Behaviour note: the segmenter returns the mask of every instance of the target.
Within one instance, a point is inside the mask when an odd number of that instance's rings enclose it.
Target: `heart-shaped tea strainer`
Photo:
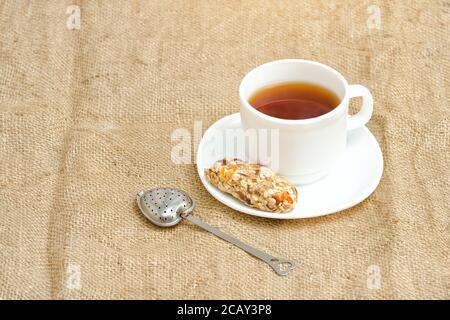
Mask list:
[[[227,241],[240,248],[270,265],[278,275],[285,276],[298,265],[295,261],[270,256],[266,253],[254,248],[231,236],[226,234],[204,222],[191,214],[195,207],[194,201],[184,192],[178,189],[172,188],[158,188],[137,193],[137,204],[142,212],[153,224],[163,227],[169,227],[177,225],[183,218]]]

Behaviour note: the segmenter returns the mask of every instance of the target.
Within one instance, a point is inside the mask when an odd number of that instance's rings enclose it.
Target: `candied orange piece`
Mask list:
[[[277,202],[282,203],[285,201],[287,201],[292,204],[293,203],[293,199],[290,196],[288,192],[282,192],[284,193],[280,193],[276,195],[275,196],[275,200],[276,198]]]
[[[236,171],[237,167],[236,165],[229,165],[226,167],[222,167],[219,174],[221,179],[224,181],[229,181],[234,173]]]

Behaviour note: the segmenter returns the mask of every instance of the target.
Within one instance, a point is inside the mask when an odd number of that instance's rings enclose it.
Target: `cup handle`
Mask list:
[[[371,94],[369,90],[365,87],[361,85],[349,85],[348,90],[349,99],[355,97],[363,97],[362,105],[358,113],[353,115],[348,118],[347,127],[348,131],[358,128],[366,124],[370,119],[372,115],[373,111],[373,99]]]

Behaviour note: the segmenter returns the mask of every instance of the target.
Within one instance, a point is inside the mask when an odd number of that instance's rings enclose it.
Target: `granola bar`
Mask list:
[[[270,169],[264,166],[257,164],[247,163],[238,159],[224,159],[214,163],[210,169],[205,169],[206,178],[215,186],[222,191],[230,194],[250,206],[265,211],[283,213],[291,211],[296,204],[298,197],[296,187],[286,179],[277,175]]]

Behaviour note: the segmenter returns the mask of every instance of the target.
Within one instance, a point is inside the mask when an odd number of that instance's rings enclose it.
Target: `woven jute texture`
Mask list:
[[[449,1],[317,1],[1,1],[0,11],[0,298],[39,299],[167,299],[229,299],[233,298],[258,299],[340,298],[345,299],[450,298],[450,225],[449,194],[450,139],[449,120],[450,42],[449,37],[450,5]],[[368,86],[375,99],[375,113],[368,126],[381,145],[386,167],[379,187],[367,200],[338,214],[315,219],[280,221],[253,217],[231,210],[211,197],[200,183],[194,164],[176,164],[171,161],[172,131],[183,127],[191,133],[197,120],[204,130],[215,121],[240,109],[236,92],[241,78],[258,64],[282,58],[305,58],[325,63],[340,71],[351,82]],[[287,277],[278,277],[267,265],[187,222],[166,230],[152,225],[139,213],[134,197],[139,190],[160,186],[176,186],[190,193],[199,205],[195,214],[218,228],[272,254],[300,261],[299,267]],[[69,23],[80,8],[80,29]],[[192,161],[195,140],[192,136]]]

